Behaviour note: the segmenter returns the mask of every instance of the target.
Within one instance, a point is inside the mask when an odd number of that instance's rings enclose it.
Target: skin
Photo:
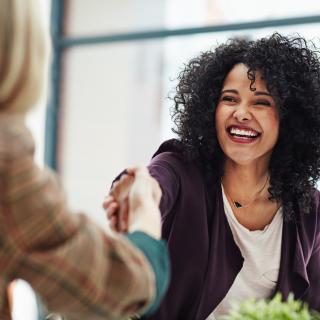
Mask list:
[[[217,106],[215,118],[217,137],[221,147],[226,157],[222,182],[231,204],[231,199],[244,204],[251,203],[248,207],[233,210],[239,222],[250,230],[260,230],[270,223],[280,204],[269,201],[268,185],[268,181],[261,195],[257,193],[269,177],[268,168],[271,155],[278,139],[279,131],[279,120],[278,109],[274,99],[270,94],[260,72],[255,72],[256,80],[254,84],[255,92],[250,89],[251,82],[247,76],[248,68],[243,64],[236,64],[226,77]],[[244,130],[258,136],[253,139],[230,134],[231,129],[233,133],[243,134],[237,130]]]
[[[158,183],[155,179],[150,176],[147,168],[143,167],[138,167],[136,168],[128,168],[127,173],[122,175],[120,179],[114,183],[111,191],[104,201],[103,206],[106,211],[107,218],[110,222],[110,228],[115,231],[120,232],[127,232],[142,231],[159,240],[161,236],[161,217],[159,209],[159,205],[162,193]]]

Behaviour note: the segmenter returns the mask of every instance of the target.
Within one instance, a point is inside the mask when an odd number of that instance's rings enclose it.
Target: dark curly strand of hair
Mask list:
[[[276,33],[269,37],[254,41],[239,39],[231,40],[212,51],[204,52],[198,57],[190,61],[178,77],[179,81],[174,99],[173,119],[176,127],[173,131],[178,134],[180,143],[188,160],[195,161],[210,179],[220,179],[223,174],[224,155],[217,141],[214,117],[216,108],[225,77],[236,63],[243,63],[249,68],[248,77],[254,91],[255,71],[259,70],[265,79],[268,89],[276,100],[279,107],[280,121],[280,129],[279,138],[272,155],[269,167],[271,177],[269,190],[272,199],[281,200],[285,219],[298,218],[294,215],[298,208],[307,213],[312,209],[311,196],[320,175],[320,66],[318,52],[301,37],[286,37]]]

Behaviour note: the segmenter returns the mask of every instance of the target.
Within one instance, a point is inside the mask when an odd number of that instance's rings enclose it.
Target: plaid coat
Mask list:
[[[30,134],[24,125],[23,118],[15,115],[9,115],[2,112],[0,116],[0,272],[0,320],[10,319],[6,289],[10,281],[19,277],[29,282],[42,298],[48,309],[65,315],[69,319],[88,319],[93,320],[120,319],[144,310],[150,305],[155,295],[155,275],[146,257],[123,236],[109,236],[83,215],[71,215],[67,209],[61,188],[52,172],[39,169],[33,161],[34,143]]]

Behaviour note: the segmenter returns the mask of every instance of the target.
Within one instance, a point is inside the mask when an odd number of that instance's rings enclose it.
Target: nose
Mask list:
[[[245,104],[241,104],[237,106],[235,112],[234,110],[233,117],[235,118],[240,122],[246,122],[252,119],[252,116],[249,110],[247,105]]]

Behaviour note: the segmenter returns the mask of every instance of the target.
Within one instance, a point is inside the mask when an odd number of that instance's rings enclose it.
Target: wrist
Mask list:
[[[128,230],[129,232],[140,231],[144,232],[153,237],[157,239],[161,239],[161,217],[159,208],[152,202],[148,203],[144,203],[143,205],[140,205],[133,210],[130,210],[129,216],[133,217],[132,218],[132,223],[130,223]]]

